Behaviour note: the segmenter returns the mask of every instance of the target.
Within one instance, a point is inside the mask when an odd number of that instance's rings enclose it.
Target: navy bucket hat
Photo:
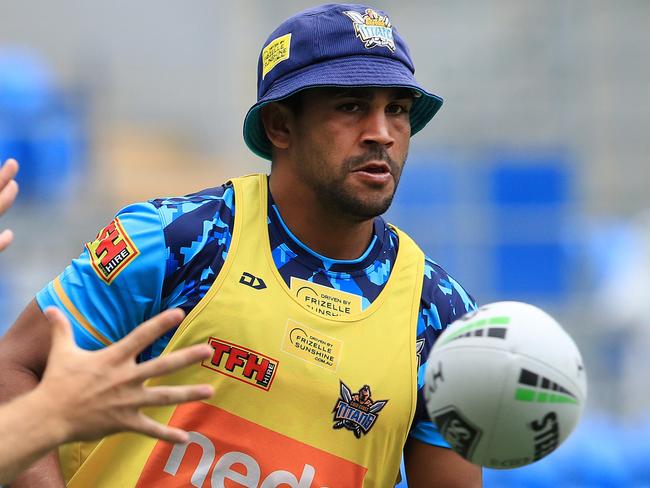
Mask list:
[[[258,61],[257,103],[250,108],[244,120],[244,139],[248,147],[256,154],[266,159],[271,159],[271,144],[265,133],[260,114],[261,108],[266,104],[284,99],[304,89],[316,87],[359,87],[363,86],[384,87],[403,87],[413,89],[416,96],[410,112],[411,130],[412,135],[422,129],[442,106],[442,99],[419,86],[414,76],[415,69],[407,45],[384,12],[364,5],[350,4],[328,4],[309,9],[295,15],[284,22],[271,34],[265,43]]]

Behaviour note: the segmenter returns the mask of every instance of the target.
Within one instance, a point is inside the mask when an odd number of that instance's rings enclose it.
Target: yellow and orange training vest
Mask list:
[[[134,434],[120,434],[103,439],[87,458],[70,459],[71,448],[62,457],[62,465],[71,477],[68,486],[77,488],[168,487],[363,487],[392,486],[397,477],[401,455],[415,411],[417,386],[416,327],[423,276],[424,255],[411,239],[399,230],[399,254],[385,288],[371,305],[362,311],[352,295],[297,279],[288,287],[274,265],[267,231],[267,183],[265,175],[251,175],[233,180],[236,202],[235,223],[231,245],[223,268],[209,291],[183,322],[162,355],[193,344],[208,343],[214,347],[213,357],[177,373],[150,381],[149,385],[189,383],[213,383],[216,393],[212,399],[173,407],[152,408],[144,412],[157,420],[189,431],[191,439],[187,445],[169,443]],[[82,464],[72,476],[71,466]]]

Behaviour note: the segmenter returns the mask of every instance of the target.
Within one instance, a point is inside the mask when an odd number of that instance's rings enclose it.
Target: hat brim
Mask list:
[[[417,133],[430,121],[440,108],[443,102],[442,98],[428,92],[419,86],[410,70],[399,61],[384,57],[368,55],[353,56],[328,60],[305,67],[277,80],[257,103],[251,107],[245,118],[243,132],[245,142],[254,153],[265,159],[271,160],[271,144],[266,135],[260,115],[261,108],[266,104],[284,99],[302,90],[318,87],[401,87],[413,89],[421,95],[415,98],[410,113],[411,135]]]

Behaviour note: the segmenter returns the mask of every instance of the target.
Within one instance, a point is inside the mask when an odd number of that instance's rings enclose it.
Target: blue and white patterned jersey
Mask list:
[[[157,199],[131,205],[121,210],[114,221],[101,231],[95,241],[87,244],[85,250],[61,274],[38,293],[37,302],[42,309],[53,304],[65,311],[72,323],[76,341],[83,349],[98,349],[119,340],[145,320],[168,308],[180,307],[188,314],[208,291],[224,264],[230,246],[236,208],[233,186],[226,184],[183,197]],[[286,226],[269,193],[268,226],[272,254],[276,267],[289,287],[292,276],[361,296],[363,309],[369,306],[381,292],[391,273],[399,247],[397,235],[380,216],[375,218],[372,241],[361,257],[347,261],[329,259],[309,249]],[[422,391],[425,363],[430,350],[440,333],[455,320],[476,307],[474,299],[437,264],[427,257],[425,263],[417,333],[417,348],[420,366],[418,374],[418,405],[410,435],[431,445],[447,446],[425,412]],[[170,331],[142,353],[141,360],[159,356],[175,331]],[[105,246],[118,241],[101,263],[90,254],[99,243]]]

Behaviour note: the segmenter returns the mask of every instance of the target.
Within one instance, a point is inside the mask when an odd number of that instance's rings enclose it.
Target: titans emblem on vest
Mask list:
[[[356,393],[352,393],[350,389],[340,380],[340,396],[333,410],[334,416],[334,423],[333,428],[338,429],[345,428],[353,432],[356,438],[359,439],[362,433],[367,434],[377,420],[379,411],[387,404],[388,400],[372,401],[370,387],[366,384]]]

